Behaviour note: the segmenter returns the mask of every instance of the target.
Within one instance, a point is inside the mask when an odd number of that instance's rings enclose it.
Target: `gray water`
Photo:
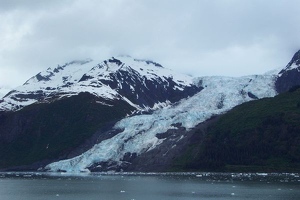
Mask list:
[[[257,199],[262,200],[300,200],[300,181],[299,174],[260,174],[256,173],[252,174],[214,173],[166,173],[160,174],[156,173],[148,174],[139,173],[111,174],[83,174],[77,175],[53,173],[31,173],[0,173],[0,200],[85,200],[117,200],[121,199],[128,200],[186,200],[202,199],[213,200],[215,199],[222,200],[236,199],[234,200],[246,199],[253,200]]]

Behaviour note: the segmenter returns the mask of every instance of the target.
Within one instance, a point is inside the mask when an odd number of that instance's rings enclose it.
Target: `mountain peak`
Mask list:
[[[80,60],[74,60],[70,62],[68,62],[62,65],[57,65],[57,67],[53,68],[50,67],[46,70],[39,73],[28,80],[22,85],[27,85],[31,83],[44,81],[49,81],[58,74],[64,74],[69,75],[67,74],[72,74],[72,71],[77,71],[83,67],[81,66],[92,62],[93,60],[89,58],[88,59]]]
[[[287,65],[285,69],[280,72],[281,75],[285,70],[290,70],[300,67],[300,50],[298,50],[294,55],[291,60]]]
[[[147,59],[137,59],[132,57],[128,55],[118,55],[120,56],[115,56],[110,59],[108,60],[112,62],[116,62],[116,60],[118,60],[122,62],[127,64],[128,65],[139,63],[145,63],[146,65],[150,65],[150,66],[163,68],[164,67],[160,64],[151,60]]]
[[[292,60],[295,64],[300,65],[300,50],[298,50],[294,55],[292,59]]]
[[[154,108],[157,104],[174,102],[192,95],[201,90],[202,88],[195,85],[192,77],[187,75],[177,73],[169,69],[164,68],[159,64],[150,60],[145,60],[135,59],[129,56],[115,56],[101,62],[89,59],[83,60],[76,60],[60,65],[55,68],[50,68],[37,74],[24,83],[24,85],[17,88],[8,95],[0,105],[0,110],[17,110],[31,104],[38,102],[51,102],[63,98],[77,95],[81,92],[88,92],[100,98],[113,101],[118,100],[127,102],[138,110]]]
[[[278,77],[275,84],[277,92],[280,93],[288,91],[290,89],[295,86],[300,85],[300,81],[299,77],[300,73],[300,50],[298,50],[294,55],[291,60],[284,69],[283,69],[279,72]]]
[[[151,64],[157,67],[163,68],[163,66],[162,65],[151,60],[146,60],[138,59],[134,59],[135,61],[140,62],[144,62],[149,65]]]

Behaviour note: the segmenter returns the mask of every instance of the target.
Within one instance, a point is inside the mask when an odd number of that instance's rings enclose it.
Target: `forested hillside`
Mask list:
[[[81,153],[92,146],[86,145],[86,148],[81,147],[85,142],[89,138],[102,128],[120,119],[133,110],[133,108],[124,102],[117,102],[110,101],[109,104],[114,104],[113,108],[103,105],[97,101],[104,101],[88,93],[81,93],[78,95],[48,104],[37,104],[31,105],[17,112],[6,112],[0,113],[0,168],[11,168],[15,166],[26,165],[39,161],[41,166],[57,159],[67,158],[74,155],[69,154],[78,147],[77,153]],[[106,135],[101,133],[97,139],[105,139]],[[38,166],[32,164],[32,169],[36,169]]]
[[[253,171],[300,171],[300,88],[294,87],[287,92],[279,95],[273,98],[269,98],[248,102],[238,106],[227,113],[219,117],[219,119],[209,127],[203,137],[203,131],[199,130],[194,134],[191,144],[184,154],[174,163],[173,168],[183,170],[192,170]]]

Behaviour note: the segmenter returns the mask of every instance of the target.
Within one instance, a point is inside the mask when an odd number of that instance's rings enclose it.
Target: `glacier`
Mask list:
[[[191,129],[200,123],[216,115],[222,114],[238,105],[251,100],[275,96],[277,93],[275,87],[275,81],[278,75],[275,73],[267,73],[269,74],[247,76],[235,78],[236,77],[204,77],[194,78],[193,82],[204,89],[192,96],[175,103],[166,105],[161,109],[154,111],[150,114],[145,114],[126,117],[115,124],[113,129],[122,131],[120,133],[95,145],[89,150],[80,155],[73,158],[52,163],[46,166],[44,170],[53,171],[64,171],[73,173],[88,172],[90,167],[95,164],[103,162],[109,162],[118,163],[121,167],[122,159],[126,153],[135,153],[138,155],[151,150],[164,142],[164,139],[158,139],[157,135],[171,129],[177,129],[178,123],[187,130]],[[184,131],[181,136],[184,137]]]

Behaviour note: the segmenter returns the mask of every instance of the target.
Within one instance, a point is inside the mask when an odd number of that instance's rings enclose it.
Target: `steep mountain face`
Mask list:
[[[45,71],[38,74],[30,79],[23,85],[15,89],[5,96],[0,104],[0,111],[12,111],[21,109],[26,106],[36,103],[49,103],[64,98],[77,95],[81,92],[88,92],[96,96],[106,100],[117,100],[124,101],[133,106],[138,110],[149,110],[158,108],[195,94],[203,88],[194,85],[192,77],[176,73],[164,68],[157,63],[151,61],[139,60],[128,57],[113,57],[113,58],[100,62],[89,60],[71,62],[53,69],[49,68]]]
[[[295,53],[293,57],[286,67],[285,69],[281,70],[275,84],[277,92],[280,93],[288,91],[290,89],[295,86],[300,85],[300,49],[299,51]]]

